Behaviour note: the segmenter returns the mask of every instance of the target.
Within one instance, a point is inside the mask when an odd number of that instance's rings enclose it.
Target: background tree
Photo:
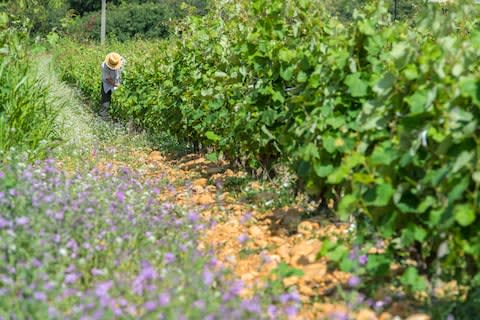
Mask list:
[[[82,16],[87,13],[95,11],[99,11],[101,8],[101,1],[99,0],[67,0],[67,5],[68,3],[69,8],[74,10],[81,16]],[[122,1],[119,0],[110,0],[106,3],[111,3],[115,5],[119,5]],[[130,3],[132,3],[132,1],[128,1]],[[124,1],[123,2],[127,3],[127,1]],[[133,1],[136,2],[138,1]]]
[[[69,8],[67,3],[63,0],[21,0],[19,1],[4,1],[2,4],[2,10],[13,16],[21,17],[30,28],[30,31],[34,34],[46,34],[54,29],[60,28],[62,19],[66,16]]]
[[[355,9],[359,9],[371,1],[361,0],[354,1],[348,0],[326,0],[325,8],[344,22],[352,21],[353,17],[353,13]],[[396,2],[396,18],[402,20],[413,20],[416,14],[421,8],[425,7],[426,0],[389,0],[385,2],[389,8],[393,17],[394,14],[394,8]]]
[[[107,38],[114,38],[120,41],[124,41],[133,38],[142,38],[146,39],[159,38],[165,38],[170,35],[176,20],[181,19],[187,15],[192,14],[197,14],[201,15],[205,14],[208,7],[208,1],[204,0],[189,0],[185,1],[175,0],[163,0],[161,1],[123,1],[116,5],[112,2],[108,3],[107,26]],[[68,30],[68,34],[78,40],[100,40],[100,22],[101,14],[99,10],[83,14]]]
[[[61,32],[68,31],[67,33],[79,39],[99,39],[100,31],[100,18],[101,0],[23,0],[13,1],[0,0],[0,11],[22,18],[34,36],[44,36],[52,31]],[[148,1],[134,0],[108,0],[107,5],[109,12],[107,22],[107,33],[109,37],[114,37],[120,40],[125,40],[133,37],[152,38],[163,38],[169,34],[169,21],[180,19],[188,14],[205,14],[208,8],[208,0],[152,0]],[[186,6],[190,10],[185,10]]]

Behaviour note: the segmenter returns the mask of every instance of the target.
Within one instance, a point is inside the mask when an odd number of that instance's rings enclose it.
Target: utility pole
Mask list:
[[[397,0],[394,0],[394,20],[397,20]]]
[[[101,0],[101,33],[100,35],[101,45],[103,45],[105,41],[106,33],[106,0]]]

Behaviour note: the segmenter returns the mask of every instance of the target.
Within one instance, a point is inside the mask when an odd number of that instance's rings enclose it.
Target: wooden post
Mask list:
[[[102,1],[101,6],[101,32],[100,37],[101,45],[103,45],[105,41],[106,35],[106,0],[100,0]]]

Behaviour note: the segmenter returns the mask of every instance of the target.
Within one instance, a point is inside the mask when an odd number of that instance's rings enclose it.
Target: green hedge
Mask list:
[[[361,241],[374,240],[381,235],[389,246],[385,253],[371,260],[367,268],[372,276],[388,272],[388,264],[399,255],[409,255],[420,263],[418,269],[429,277],[455,278],[463,283],[479,282],[480,245],[479,192],[480,176],[478,119],[480,115],[479,77],[480,33],[475,29],[476,7],[466,5],[450,8],[448,12],[431,6],[412,29],[406,22],[392,23],[385,6],[370,6],[354,14],[352,23],[345,25],[331,17],[320,1],[253,0],[224,5],[203,18],[192,17],[178,27],[182,37],[165,42],[122,48],[128,61],[123,88],[115,93],[115,116],[132,120],[152,131],[169,131],[179,138],[209,146],[218,154],[269,170],[278,161],[290,164],[309,193],[320,196],[325,201],[334,197],[338,205],[336,210],[341,218],[356,215]],[[76,48],[66,45],[78,58],[62,62],[65,79],[78,81],[93,98],[97,96],[99,69],[91,73],[85,64],[98,66],[102,59],[93,48]],[[421,280],[408,268],[403,281],[412,285]]]

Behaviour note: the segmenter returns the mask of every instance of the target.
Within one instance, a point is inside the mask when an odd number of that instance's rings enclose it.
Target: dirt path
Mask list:
[[[303,303],[300,319],[380,319],[385,320],[394,318],[388,313],[378,314],[369,309],[351,307],[351,304],[330,302],[330,296],[338,286],[344,286],[350,276],[337,270],[331,270],[325,258],[318,259],[317,255],[322,245],[322,238],[340,236],[346,232],[346,226],[334,224],[327,219],[319,217],[302,219],[303,211],[300,206],[292,205],[275,209],[263,210],[261,206],[278,196],[274,193],[263,192],[262,182],[251,181],[241,188],[249,191],[253,196],[246,201],[241,192],[232,192],[227,186],[233,181],[245,179],[245,173],[232,171],[226,163],[212,163],[198,155],[192,154],[177,158],[168,158],[164,153],[152,149],[144,135],[129,132],[121,125],[100,119],[86,107],[78,92],[60,82],[51,70],[49,57],[43,57],[39,69],[52,87],[52,99],[61,111],[58,121],[59,127],[65,140],[53,156],[63,159],[63,164],[67,169],[79,166],[87,166],[114,173],[124,167],[137,171],[147,179],[155,179],[169,182],[161,191],[159,197],[191,210],[198,212],[206,219],[212,219],[216,223],[205,233],[200,246],[206,250],[214,250],[217,257],[223,264],[230,267],[245,284],[244,294],[249,295],[254,289],[273,290],[280,293],[288,290],[298,292]]]
[[[164,199],[200,212],[205,219],[213,218],[217,223],[205,233],[201,247],[206,248],[213,248],[218,259],[232,270],[245,284],[244,294],[247,296],[255,290],[278,290],[278,293],[290,290],[298,292],[303,303],[300,319],[394,319],[389,313],[377,314],[371,310],[364,308],[346,307],[349,304],[330,302],[329,296],[339,286],[345,285],[351,275],[335,270],[329,270],[326,258],[316,258],[322,246],[322,238],[340,236],[346,232],[346,225],[336,225],[327,219],[316,217],[302,220],[303,210],[296,205],[263,211],[255,208],[263,202],[270,201],[271,194],[261,196],[252,203],[245,203],[244,199],[235,196],[223,187],[228,181],[244,177],[245,173],[232,171],[227,165],[222,166],[212,163],[197,155],[191,155],[175,160],[167,160],[158,152],[153,152],[143,160],[152,163],[157,169],[155,174],[162,175],[174,184],[172,188],[161,194]],[[252,181],[244,188],[256,191],[258,195],[262,195],[260,182]]]

